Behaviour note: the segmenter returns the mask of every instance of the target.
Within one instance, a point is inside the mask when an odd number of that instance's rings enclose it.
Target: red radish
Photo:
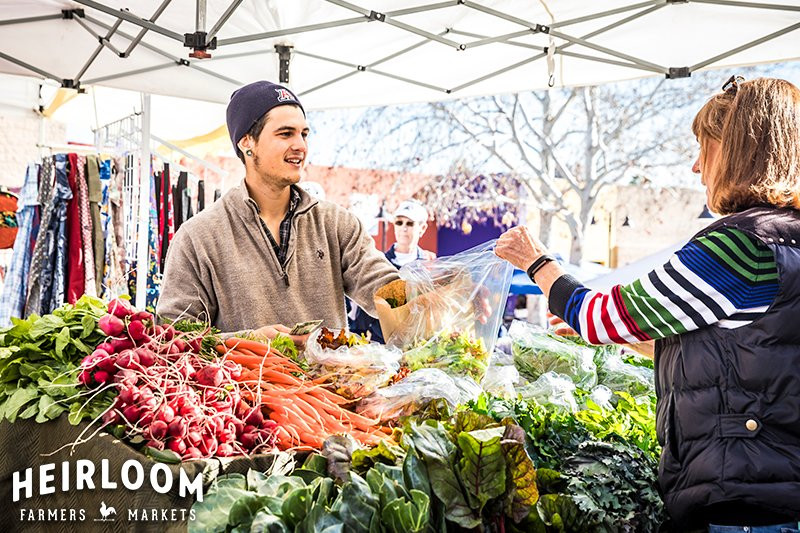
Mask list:
[[[168,432],[170,436],[183,438],[187,433],[187,425],[182,417],[177,417],[168,425]]]
[[[165,341],[171,341],[177,333],[173,326],[168,324],[162,327],[162,333]]]
[[[129,349],[121,351],[119,355],[116,362],[117,366],[123,368],[132,369],[136,370],[139,366],[139,358],[135,351]]]
[[[138,422],[141,427],[149,427],[152,423],[154,419],[153,411],[148,410],[144,411],[140,415],[139,422]]]
[[[161,420],[156,420],[149,426],[150,433],[154,439],[162,439],[166,436],[168,428],[168,424]]]
[[[234,452],[232,447],[228,444],[226,443],[222,443],[224,444],[220,444],[217,450],[217,455],[223,457],[231,456]]]
[[[138,377],[135,371],[128,369],[123,369],[116,373],[115,378],[114,377],[115,382],[120,383],[126,386],[132,387],[136,385],[138,381]]]
[[[259,407],[254,407],[247,415],[244,420],[248,424],[255,426],[260,426],[263,421],[263,416]]]
[[[100,318],[98,325],[105,335],[115,337],[119,335],[123,332],[125,327],[123,321],[119,318],[111,314],[107,314]]]
[[[98,360],[97,363],[98,368],[109,373],[115,373],[117,369],[115,368],[116,361],[116,357],[112,356],[107,356]]]
[[[122,416],[131,424],[138,422],[140,411],[138,407],[133,405],[128,405],[122,412]]]
[[[159,450],[164,450],[165,447],[164,442],[157,440],[151,440],[146,443],[147,446]]]
[[[175,417],[175,413],[173,408],[168,405],[164,405],[158,412],[156,416],[158,420],[162,421],[168,424],[173,421]]]
[[[120,400],[126,404],[131,404],[135,402],[138,391],[135,387],[121,387],[118,397]]]
[[[188,447],[183,457],[185,459],[199,459],[203,457],[203,454],[195,447]]]
[[[91,374],[88,370],[84,370],[79,374],[78,379],[79,383],[80,383],[87,386],[91,384],[92,376],[91,378]]]
[[[142,341],[146,335],[145,326],[141,321],[137,320],[132,320],[128,326],[128,333],[134,341]]]
[[[175,438],[168,443],[168,448],[178,454],[181,455],[186,452],[187,446],[181,438]]]
[[[203,439],[201,434],[197,431],[189,431],[187,436],[187,440],[193,445],[196,446],[203,442]]]
[[[236,436],[238,437],[242,435],[244,429],[244,425],[241,421],[237,420],[235,420],[231,425],[233,426],[233,430]]]
[[[250,450],[254,448],[259,443],[260,437],[257,433],[253,432],[251,433],[243,433],[240,440],[241,440],[242,444],[246,449]]]
[[[208,365],[196,372],[195,377],[199,384],[216,388],[220,386],[224,379],[224,374],[221,368],[215,365]]]
[[[140,347],[135,349],[135,351],[139,358],[139,363],[144,367],[149,367],[155,364],[156,360],[156,355],[149,349],[144,347]]]
[[[261,428],[270,431],[277,429],[278,425],[277,423],[270,419],[266,418],[265,418],[261,425]]]
[[[177,338],[173,340],[173,344],[177,347],[179,352],[183,353],[187,351],[187,343],[183,340],[179,338]]]
[[[103,350],[109,354],[114,353],[114,349],[112,345],[108,342],[103,342],[97,346],[96,350]]]
[[[118,353],[126,349],[130,349],[134,347],[134,343],[130,339],[121,337],[119,338],[115,338],[110,341],[110,343],[113,347],[113,351]]]
[[[112,409],[104,414],[102,418],[104,425],[108,425],[117,424],[121,422],[120,417],[117,411]]]
[[[202,340],[199,336],[198,338],[192,339],[187,342],[188,345],[192,352],[196,353],[200,353],[202,346]]]
[[[94,372],[93,377],[94,381],[99,384],[104,384],[111,378],[108,372],[102,370],[98,370]]]
[[[132,320],[136,320],[145,322],[148,321],[152,321],[154,317],[153,316],[152,314],[146,311],[141,311],[134,313],[131,318]]]
[[[119,318],[124,318],[133,314],[133,309],[128,301],[120,298],[116,298],[109,301],[107,309],[109,313]]]

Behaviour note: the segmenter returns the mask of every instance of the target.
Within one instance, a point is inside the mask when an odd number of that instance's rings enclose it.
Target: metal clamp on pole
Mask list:
[[[63,9],[61,11],[63,19],[68,20],[73,20],[76,16],[80,18],[85,18],[85,13],[83,9]]]
[[[369,21],[374,21],[385,22],[386,16],[384,13],[377,12],[373,10],[372,10],[368,16]]]
[[[691,76],[690,67],[669,67],[669,71],[666,75],[666,79],[674,79],[687,78]]]
[[[189,55],[189,57],[197,59],[206,59],[211,58],[211,54],[207,53],[207,50],[215,50],[217,45],[217,37],[212,38],[210,42],[206,42],[207,33],[205,32],[195,31],[197,32],[184,34],[184,46],[194,50]]]
[[[278,55],[279,61],[279,82],[289,84],[289,70],[291,58],[291,51],[294,46],[288,45],[275,45],[275,50]]]

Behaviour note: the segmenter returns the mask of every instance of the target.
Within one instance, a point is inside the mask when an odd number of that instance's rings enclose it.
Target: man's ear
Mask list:
[[[427,228],[427,222],[422,222],[424,223],[420,224],[420,236],[421,236],[426,232]]]
[[[253,139],[250,135],[246,135],[241,139],[240,139],[237,145],[242,153],[246,153],[248,149],[253,151],[255,143]]]

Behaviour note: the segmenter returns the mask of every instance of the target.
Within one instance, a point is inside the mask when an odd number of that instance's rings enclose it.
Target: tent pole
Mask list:
[[[26,23],[41,21],[61,19],[64,17],[61,13],[56,15],[47,15],[35,17],[31,17],[15,19],[5,20],[0,21],[0,26],[6,25],[10,25]]]
[[[691,0],[692,3],[698,3],[713,4],[737,7],[745,7],[761,9],[766,9],[788,11],[800,11],[800,6],[796,6],[775,4],[765,4],[750,2],[745,2],[733,0]]]
[[[668,74],[668,69],[664,67],[608,48],[603,46],[598,45],[584,39],[574,37],[555,31],[551,31],[550,35],[556,37],[574,44],[578,44],[588,48],[626,60],[648,70],[665,74]]]
[[[109,29],[105,37],[101,37],[96,33],[84,22],[79,18],[73,19],[91,34],[98,39],[100,43],[78,73],[74,78],[75,82],[79,83],[82,77],[100,53],[105,45],[111,50],[120,56],[120,52],[114,47],[108,41],[117,30],[123,21],[119,18],[111,28]]]
[[[209,41],[218,33],[221,28],[227,21],[232,15],[242,2],[244,0],[233,0],[233,1],[223,14],[217,22],[211,29],[208,33],[207,40]]]
[[[139,43],[144,36],[148,32],[148,28],[143,28],[139,33],[132,41],[127,49],[123,53],[121,57],[125,58],[129,57],[132,51]],[[154,23],[157,19],[171,2],[171,0],[164,0],[160,6],[156,10],[149,20]]]
[[[111,80],[135,75],[164,69],[178,66],[179,64],[172,62],[162,64],[135,70],[99,77],[84,81],[84,84],[88,85],[95,84]]]
[[[151,121],[151,97],[149,93],[141,93],[141,100],[142,104],[140,146],[139,189],[139,203],[137,247],[136,307],[143,311],[146,305],[147,277],[149,266],[149,232],[151,173],[151,149],[150,145],[151,139],[150,127]]]
[[[126,11],[118,10],[102,4],[93,0],[74,0],[78,3],[105,13],[115,17],[163,35],[183,43],[184,39],[183,35],[177,33],[152,23]]]
[[[719,60],[736,54],[742,51],[761,44],[785,34],[796,30],[800,27],[800,23],[796,23],[783,29],[735,48],[697,64],[689,67],[689,71],[692,72],[709,65]]]
[[[57,81],[58,83],[62,83],[63,79],[53,74],[38,68],[6,54],[0,51],[0,58],[36,73],[45,78],[51,79]]]
[[[176,57],[162,50],[155,46],[145,42],[141,42],[141,46],[173,61],[181,64],[232,84],[238,87],[244,84],[243,83],[199,66],[185,59]],[[112,27],[99,20],[87,15],[85,19],[101,27],[108,29]],[[128,39],[134,39],[134,37],[119,30],[116,34]]]

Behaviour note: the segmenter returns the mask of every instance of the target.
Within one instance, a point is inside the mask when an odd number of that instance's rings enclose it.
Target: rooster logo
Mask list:
[[[103,520],[107,520],[110,515],[116,515],[116,511],[114,507],[107,507],[104,501],[101,502],[100,513],[101,515]]]

